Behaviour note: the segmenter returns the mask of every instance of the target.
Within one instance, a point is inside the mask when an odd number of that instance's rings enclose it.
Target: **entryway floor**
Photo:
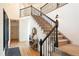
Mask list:
[[[22,57],[23,56],[41,56],[39,55],[40,53],[39,52],[31,48],[29,44],[29,41],[26,41],[22,42],[14,42],[10,44],[9,48],[14,48],[19,47],[19,49]],[[71,45],[73,44],[69,44],[67,45],[66,45],[59,47],[59,51],[60,50],[64,53],[66,53],[70,55],[77,56],[79,55],[79,46]],[[57,56],[55,55],[59,56],[63,56],[59,53],[61,52],[57,52],[52,55]],[[65,55],[64,54],[64,56],[65,56]],[[66,56],[67,56],[67,55],[66,54]]]
[[[15,42],[10,44],[9,48],[12,48],[19,47],[21,55],[22,56],[39,56],[39,52],[33,49],[29,46],[29,41],[25,41],[23,42]]]

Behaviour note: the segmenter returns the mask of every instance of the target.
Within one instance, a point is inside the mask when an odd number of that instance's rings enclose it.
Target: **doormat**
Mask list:
[[[19,47],[15,47],[17,48],[8,48],[5,52],[5,56],[21,56],[20,52]]]

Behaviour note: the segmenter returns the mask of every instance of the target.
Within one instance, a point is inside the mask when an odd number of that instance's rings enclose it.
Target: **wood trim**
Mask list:
[[[25,7],[19,10],[21,10],[26,9],[32,6],[33,5],[26,7]]]
[[[39,8],[41,9],[49,3],[47,3],[45,4],[41,7]]]
[[[19,18],[20,16],[21,18],[21,10],[26,9],[32,6],[33,5],[26,7],[25,7],[21,9],[20,9],[19,13],[20,12]]]
[[[32,6],[32,7],[38,11],[49,19],[53,22],[55,23],[57,22],[53,20],[49,17],[39,10]]]

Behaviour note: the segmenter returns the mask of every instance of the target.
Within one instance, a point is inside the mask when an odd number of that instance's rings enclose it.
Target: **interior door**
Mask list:
[[[19,40],[19,20],[11,20],[11,42],[18,42]]]

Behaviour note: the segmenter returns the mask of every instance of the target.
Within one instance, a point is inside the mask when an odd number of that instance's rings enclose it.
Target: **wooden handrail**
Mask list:
[[[44,39],[42,42],[43,45],[44,42],[50,35],[56,27],[56,24],[52,29]]]
[[[30,6],[22,8],[23,9],[20,9],[20,18],[21,16],[21,10],[22,10],[26,9],[31,7],[33,5],[30,5]]]
[[[56,20],[56,24],[49,33],[44,39],[45,40],[40,39],[40,56],[42,56],[42,46],[43,44],[46,40],[51,34],[55,29],[56,27],[56,41],[55,39],[54,47],[58,47],[58,20]]]
[[[53,20],[45,14],[39,10],[32,6],[34,9],[38,11],[49,19],[53,22],[55,23],[57,22]]]
[[[49,3],[44,4],[42,7],[39,8],[41,9],[47,5]]]
[[[49,17],[40,11],[34,7],[33,6],[29,6],[24,8],[23,9],[29,8],[29,7],[33,8],[44,15],[45,16],[53,22],[55,23],[57,22],[53,20]],[[48,38],[46,37],[50,37],[49,36],[55,28],[56,27],[55,25],[52,29],[44,39],[42,42],[42,43]],[[49,3],[45,4],[46,5]],[[22,9],[21,9],[21,10],[22,10]]]
[[[56,22],[46,15],[39,10],[34,7],[32,5],[21,9],[20,10],[20,18],[21,16],[21,10],[26,9],[31,7],[32,9],[32,7],[36,10],[38,11],[49,19],[53,22],[56,23]]]
[[[42,50],[43,48],[42,47],[44,43],[47,39],[52,33],[56,28],[56,37],[54,45],[54,47],[58,47],[58,33],[57,35],[58,31],[58,20],[55,21],[50,18],[46,15],[34,7],[32,5],[32,9],[33,8],[37,11],[41,13],[43,15],[49,19],[53,22],[55,23],[55,25],[51,30],[50,32],[49,30],[49,32],[43,40],[41,38],[40,41],[40,56],[44,55],[42,53],[43,51]]]
[[[25,7],[19,10],[21,10],[26,9],[30,7],[31,7],[31,5],[27,7]]]
[[[30,7],[31,9],[31,16],[33,11],[32,12],[32,8],[33,8],[40,13],[46,17],[50,20],[55,23],[55,25],[47,35],[43,40],[41,38],[40,43],[40,56],[42,56],[42,46],[43,44],[46,40],[52,33],[56,28],[56,36],[55,47],[58,47],[58,33],[57,35],[58,29],[58,20],[55,21],[53,20],[45,14],[31,5],[31,6],[23,8],[24,9],[20,9],[20,12],[22,10]]]

